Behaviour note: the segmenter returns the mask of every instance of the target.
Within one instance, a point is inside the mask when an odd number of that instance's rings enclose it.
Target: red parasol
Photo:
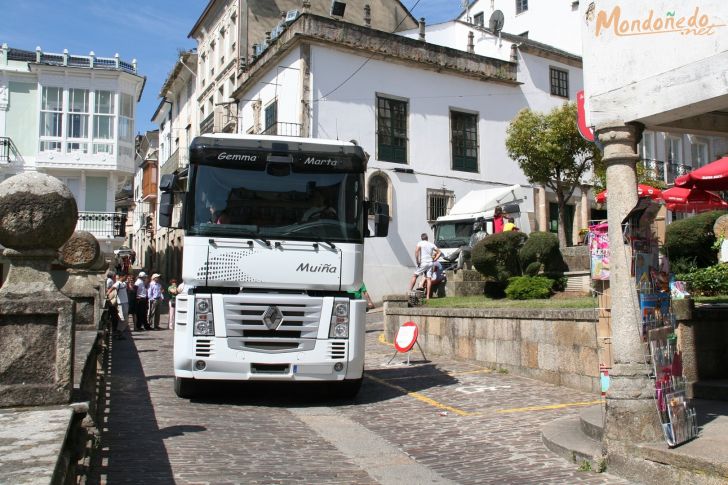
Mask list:
[[[662,192],[660,189],[649,186],[643,184],[639,184],[637,188],[638,197],[649,197],[653,199],[653,200],[660,199]],[[602,204],[606,202],[607,196],[607,189],[597,194],[595,197],[596,202]]]
[[[668,210],[679,212],[702,212],[712,210],[728,210],[728,202],[724,201],[720,196],[711,192],[698,188],[673,187],[662,192],[662,198],[666,203]]]
[[[715,190],[719,191],[728,190],[728,157],[723,157],[711,163],[697,169],[685,175],[675,178],[675,187],[695,187],[706,190]]]

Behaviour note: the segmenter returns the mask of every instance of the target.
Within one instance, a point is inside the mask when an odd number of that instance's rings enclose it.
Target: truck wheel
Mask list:
[[[346,399],[353,399],[358,393],[362,384],[363,378],[357,379],[346,379],[342,381],[338,382],[332,384],[332,390],[334,395],[339,398]]]
[[[192,398],[196,396],[196,384],[193,379],[189,378],[182,378],[174,377],[174,391],[177,396],[181,398],[188,399]]]

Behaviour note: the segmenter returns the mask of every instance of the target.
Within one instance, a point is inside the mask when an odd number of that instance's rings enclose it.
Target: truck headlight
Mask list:
[[[329,337],[340,339],[348,338],[349,334],[349,299],[335,299],[331,320]]]
[[[214,321],[211,302],[210,298],[197,298],[195,303],[194,324],[194,329],[193,334],[196,336],[215,336]]]

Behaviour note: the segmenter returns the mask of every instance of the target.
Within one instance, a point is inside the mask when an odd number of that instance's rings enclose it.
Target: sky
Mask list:
[[[148,78],[137,110],[136,129],[138,133],[157,128],[150,120],[160,101],[159,94],[162,84],[178,59],[178,51],[192,49],[197,46],[187,35],[207,4],[207,0],[0,0],[0,43],[6,43],[12,48],[34,50],[39,45],[44,52],[61,53],[66,48],[70,54],[88,55],[91,50],[99,57],[113,57],[117,52],[121,59],[130,62],[136,58],[139,74]],[[425,17],[428,24],[442,22],[456,17],[461,12],[461,0],[401,0],[410,10],[415,18]]]

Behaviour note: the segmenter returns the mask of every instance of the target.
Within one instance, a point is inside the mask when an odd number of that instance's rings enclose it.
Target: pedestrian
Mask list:
[[[135,329],[137,328],[136,301],[136,288],[134,284],[134,278],[132,274],[126,274],[126,289],[128,302],[129,306],[128,311],[132,318],[133,324]]]
[[[359,300],[364,299],[367,301],[367,310],[375,308],[375,306],[370,296],[369,295],[365,284],[363,281],[358,290],[349,290],[348,293],[352,295],[353,299]]]
[[[513,231],[518,231],[518,229],[515,224],[514,222],[514,218],[510,216],[508,218],[507,216],[507,221],[504,226],[503,229],[504,232]]]
[[[177,280],[174,278],[172,278],[168,287],[167,292],[169,296],[169,328],[172,329],[174,328],[175,315],[176,301],[176,295],[178,294],[177,287]]]
[[[148,275],[142,270],[138,275],[138,277],[134,284],[136,288],[136,315],[135,330],[138,331],[147,330],[151,329],[148,324],[147,316],[148,310],[148,292],[146,280]]]
[[[106,273],[106,280],[105,285],[107,292],[115,282],[115,273],[110,271]]]
[[[119,321],[118,308],[119,299],[118,298],[118,293],[114,286],[115,275],[112,271],[107,274],[105,287],[106,287],[106,307],[111,324],[112,332],[113,336],[117,334],[120,323]]]
[[[497,206],[494,210],[494,218],[493,222],[494,228],[494,233],[499,233],[503,232],[504,226],[504,221],[503,210],[501,206]]]
[[[124,276],[120,274],[117,274],[115,282],[108,291],[109,292],[116,291],[116,306],[118,317],[118,324],[116,329],[113,333],[114,338],[118,340],[125,340],[124,332],[127,328],[127,324],[129,308],[129,303],[126,284]]]
[[[415,259],[417,266],[413,275],[410,281],[409,291],[412,291],[419,276],[421,275],[425,277],[425,290],[426,298],[429,299],[429,293],[431,273],[433,262],[439,258],[441,253],[438,247],[429,241],[427,233],[421,233],[421,239],[417,244],[415,250]]]
[[[164,291],[160,282],[161,275],[157,273],[154,273],[151,278],[148,291],[148,302],[149,306],[148,311],[148,325],[154,330],[160,330],[160,314],[161,306],[164,300]]]

